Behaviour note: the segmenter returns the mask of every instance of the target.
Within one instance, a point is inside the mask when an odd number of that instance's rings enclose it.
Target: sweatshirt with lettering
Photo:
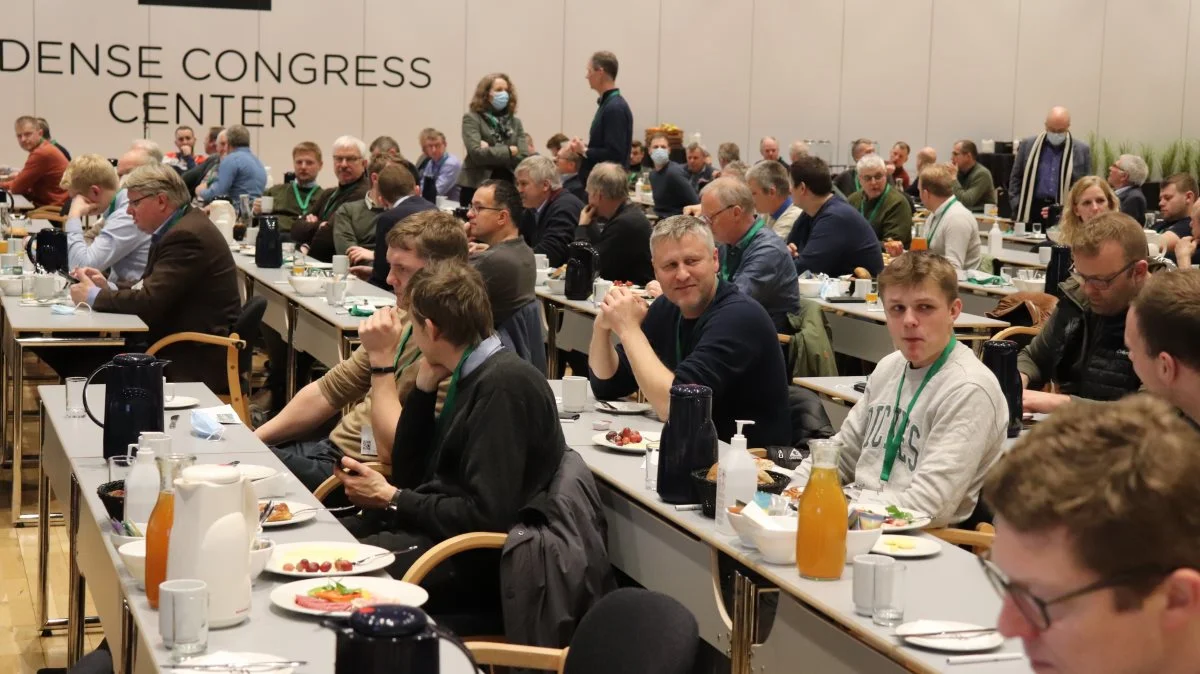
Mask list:
[[[881,480],[888,434],[895,411],[897,388],[903,379],[897,430],[903,422],[903,414],[930,368],[912,368],[899,350],[885,357],[870,376],[863,396],[850,412],[834,440],[840,443],[839,471],[842,481],[865,491],[882,492],[890,504],[927,513],[933,517],[933,527],[962,522],[973,513],[986,473],[1000,457],[1007,426],[1007,405],[996,377],[977,359],[970,348],[958,343],[939,372],[932,377],[915,403],[887,483]],[[812,459],[806,459],[796,470],[793,485],[807,484]]]

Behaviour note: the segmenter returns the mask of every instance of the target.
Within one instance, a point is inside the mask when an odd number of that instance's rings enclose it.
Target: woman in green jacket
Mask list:
[[[477,86],[467,111],[462,120],[462,133],[466,156],[458,182],[461,187],[461,203],[468,204],[476,187],[487,179],[502,179],[514,182],[514,168],[527,156],[529,143],[521,122],[515,115],[517,107],[517,94],[510,78],[504,73],[492,73],[483,77]]]

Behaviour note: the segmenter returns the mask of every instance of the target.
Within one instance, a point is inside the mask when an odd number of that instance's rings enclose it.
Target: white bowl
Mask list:
[[[728,518],[732,526],[737,533],[742,546],[752,549],[757,548],[752,535],[753,526],[750,520],[740,513],[728,512]]]
[[[536,285],[546,285],[549,280],[549,275],[552,270],[548,268],[536,269]]]
[[[293,275],[288,277],[289,282],[295,291],[302,296],[315,296],[323,293],[328,279],[326,277],[314,276],[301,276]]]
[[[287,483],[285,474],[269,467],[250,464],[239,464],[238,468],[242,475],[251,482],[256,498],[261,499],[286,495],[287,489]]]
[[[798,279],[800,295],[803,297],[815,298],[820,296],[820,292],[823,285],[823,281],[816,279]]]
[[[110,538],[114,547],[118,549],[122,546],[128,543],[144,540],[144,534],[148,525],[144,523],[135,523],[139,531],[143,532],[143,536],[127,536],[114,533],[110,533]]]
[[[118,548],[118,552],[129,573],[137,582],[139,589],[145,590],[146,544],[146,540],[142,538],[122,545]]]
[[[778,529],[760,527],[751,522],[751,537],[767,563],[776,564],[795,564],[796,558],[797,517],[791,516],[772,516],[771,520],[782,527]]]
[[[549,279],[547,283],[548,289],[550,293],[560,295],[565,294],[565,279]]]
[[[1036,292],[1038,293],[1045,292],[1045,279],[1026,280],[1028,279],[1011,278],[1012,282],[1019,291],[1028,292]]]
[[[848,564],[852,563],[855,556],[869,553],[879,539],[882,533],[882,527],[877,529],[857,530],[851,530],[847,531],[846,545],[846,553],[845,562]]]
[[[275,544],[273,540],[264,538],[256,538],[252,545],[250,553],[250,577],[253,582],[263,571],[274,549]]]
[[[10,275],[0,277],[0,288],[2,288],[3,294],[9,296],[20,296],[22,288],[22,276]]]

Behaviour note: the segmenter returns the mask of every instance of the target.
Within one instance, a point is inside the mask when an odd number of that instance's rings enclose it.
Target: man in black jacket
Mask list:
[[[410,215],[435,208],[434,204],[415,195],[416,185],[413,174],[400,164],[390,164],[379,173],[379,188],[381,196],[391,207],[376,218],[376,242],[369,282],[383,289],[391,289],[386,280],[389,269],[386,257],[382,252],[387,250],[386,236],[389,231],[399,222]],[[359,274],[365,273],[366,267],[355,267]]]
[[[540,155],[534,155],[522,160],[515,170],[516,186],[521,196],[523,211],[519,227],[522,237],[534,252],[547,255],[551,268],[566,264],[568,247],[574,236],[574,231],[584,204],[577,198],[563,188],[560,175],[553,161]]]
[[[612,52],[600,51],[592,55],[588,63],[586,76],[591,88],[599,94],[598,107],[590,128],[588,143],[584,143],[581,138],[575,137],[570,144],[570,149],[584,158],[580,169],[580,180],[586,185],[588,175],[596,164],[608,161],[628,168],[630,149],[633,138],[633,117],[630,107],[617,88],[615,82],[618,71],[618,60]]]
[[[589,199],[588,206],[580,213],[574,239],[589,241],[599,254],[600,277],[608,280],[632,282],[643,286],[654,279],[649,243],[652,228],[641,207],[629,201],[626,190],[627,174],[617,163],[605,162],[596,166],[589,177],[587,189]]]
[[[363,542],[401,551],[387,571],[399,579],[419,556],[438,543],[457,535],[478,531],[507,532],[517,521],[519,510],[548,488],[566,449],[554,396],[542,373],[503,347],[492,329],[493,321],[482,277],[467,265],[446,262],[416,271],[406,289],[408,311],[412,320],[412,338],[421,350],[415,387],[405,401],[396,432],[391,480],[346,456],[337,474],[350,500],[366,509],[366,514],[341,520]],[[426,609],[436,613],[476,606],[481,596],[498,597],[498,592],[483,595],[478,586],[496,587],[498,551],[456,557],[439,566],[423,583],[432,598]],[[436,410],[439,384],[448,377],[450,381],[441,411]]]

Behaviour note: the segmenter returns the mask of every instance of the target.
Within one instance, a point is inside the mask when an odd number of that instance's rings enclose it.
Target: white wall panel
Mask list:
[[[9,0],[5,5],[4,29],[2,38],[10,42],[0,43],[0,89],[5,93],[0,98],[0,165],[7,165],[19,168],[23,164],[27,155],[16,142],[12,132],[12,121],[19,116],[36,113],[34,106],[34,95],[36,62],[31,54],[27,63],[24,49],[30,49],[34,40],[34,0]],[[59,127],[52,123],[52,133],[59,134]],[[70,149],[65,138],[64,143]]]
[[[601,3],[590,0],[566,0],[563,48],[562,108],[563,118],[561,131],[569,136],[587,138],[596,109],[597,94],[589,88],[585,78],[586,68],[591,55],[600,50],[612,51],[618,58],[619,66],[617,84],[632,110],[634,118],[634,138],[642,138],[644,128],[656,125],[658,118],[660,0],[607,0]],[[538,151],[545,152],[545,140],[555,131],[547,129],[534,137]]]
[[[984,138],[1006,140],[1013,138],[1013,113],[1012,102],[1016,86],[1017,36],[1020,0],[999,0],[965,3],[954,0],[934,0],[931,42],[928,129],[924,144],[934,147],[940,158],[948,159],[954,142],[962,138],[978,141]],[[909,167],[915,169],[915,158]]]
[[[757,0],[755,4],[751,75],[751,100],[749,134],[742,146],[742,158],[753,163],[759,159],[758,144],[763,136],[770,135],[778,138],[784,158],[791,141],[801,139],[837,140],[839,118],[837,102],[840,98],[842,62],[843,8],[841,2],[819,2],[799,3],[788,0]]]
[[[1181,72],[1184,95],[1182,117],[1182,132],[1185,137],[1193,137],[1200,136],[1200,0],[1192,0],[1191,6],[1187,44],[1187,56]]]
[[[259,122],[264,125],[257,148],[261,161],[271,168],[272,178],[279,182],[291,166],[291,149],[300,141],[313,141],[322,148],[324,164],[319,180],[324,185],[335,185],[332,142],[341,135],[363,136],[363,93],[396,78],[385,70],[385,60],[391,54],[364,50],[364,0],[343,0],[338,4],[337,23],[339,30],[324,30],[320,40],[298,39],[312,28],[313,18],[329,10],[328,0],[288,0],[275,3],[273,11],[261,13],[258,36],[260,53],[273,70],[263,68],[258,85],[264,111],[286,111],[294,107],[295,112],[289,116],[264,114]],[[289,61],[298,65],[293,76],[289,69]]]
[[[1022,137],[1043,131],[1046,112],[1055,105],[1064,105],[1072,112],[1072,130],[1081,137],[1095,129],[1098,116],[1102,50],[1105,35],[1104,18],[1106,0],[1021,0],[1018,44],[1017,86],[1014,101],[1014,137]],[[1124,27],[1113,27],[1112,37],[1117,40]],[[1136,3],[1139,10],[1147,3]]]
[[[583,74],[583,60],[574,66],[563,61],[563,29],[564,5],[562,0],[525,0],[518,4],[479,0],[467,0],[466,71],[461,107],[455,121],[459,120],[474,89],[481,77],[492,72],[505,72],[515,81],[521,100],[518,115],[527,131],[539,146],[543,146],[548,137],[562,128],[562,105],[564,86],[564,68]],[[454,145],[461,148],[461,134],[457,133],[458,141]],[[573,87],[577,91],[579,84],[586,88],[586,83],[579,82]]]
[[[1190,6],[1187,1],[1131,2],[1108,1],[1098,128],[1100,134],[1117,142],[1122,140],[1162,142],[1178,138],[1182,124],[1184,89],[1180,84],[1187,50]]]
[[[671,123],[685,130],[685,144],[693,133],[700,132],[712,152],[722,140],[733,139],[743,145],[748,137],[751,67],[752,3],[723,0],[662,0],[662,23],[660,29],[660,58],[657,123]]]
[[[364,140],[369,143],[378,135],[389,135],[397,140],[405,157],[414,161],[421,154],[417,136],[424,127],[437,127],[445,133],[451,152],[461,156],[461,116],[465,110],[464,85],[464,60],[466,36],[466,0],[441,0],[437,5],[436,20],[426,21],[422,12],[414,11],[414,5],[386,0],[365,0],[365,45],[363,53],[395,56],[405,61],[400,67],[405,77],[404,86],[368,88],[364,96]]]
[[[872,138],[880,144],[880,152],[885,153],[896,140],[925,139],[928,96],[931,0],[911,0],[901,3],[890,0],[856,0],[846,3],[840,114],[840,131],[835,156],[849,162],[849,142],[858,137]]]

